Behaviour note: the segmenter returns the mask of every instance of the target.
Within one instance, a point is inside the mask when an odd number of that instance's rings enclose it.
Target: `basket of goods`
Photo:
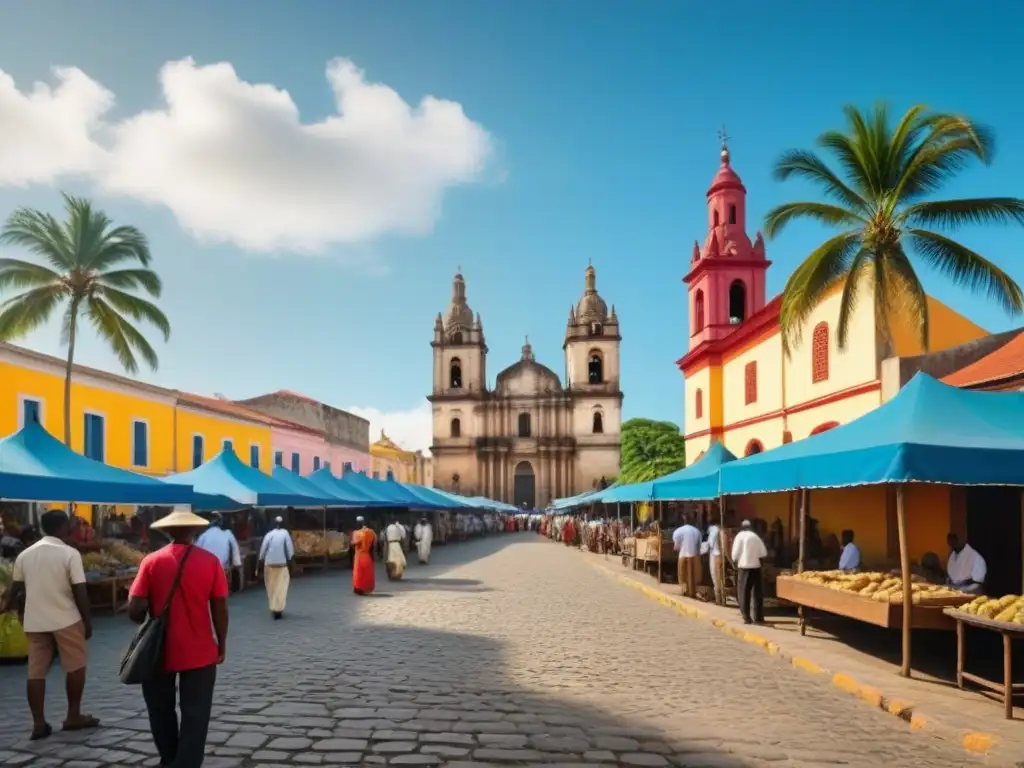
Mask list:
[[[880,602],[901,604],[904,598],[902,578],[881,572],[850,573],[838,570],[829,571],[806,571],[792,577],[798,580],[846,593],[854,594]],[[911,582],[912,602],[916,605],[946,606],[963,603],[969,600],[970,596],[954,588],[930,583],[915,574]]]
[[[327,555],[327,545],[322,533],[311,531],[295,531],[293,534],[293,541],[296,555],[302,557],[323,557]]]
[[[1024,630],[1024,596],[1010,594],[997,598],[985,596],[981,596],[966,604],[959,607],[958,611],[992,621],[1012,624]]]
[[[96,551],[83,553],[82,558],[83,568],[86,573],[87,580],[95,580],[137,571],[144,557],[143,553],[131,546],[121,541],[106,542],[103,547]]]
[[[331,558],[341,558],[348,554],[350,547],[349,537],[344,533],[337,531],[327,531],[326,536],[326,547],[327,555]]]

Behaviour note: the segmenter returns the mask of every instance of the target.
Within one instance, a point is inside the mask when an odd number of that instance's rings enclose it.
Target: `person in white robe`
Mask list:
[[[422,564],[428,564],[430,556],[432,543],[432,528],[428,521],[424,516],[414,528],[414,534],[419,562]]]
[[[385,530],[386,544],[386,558],[385,562],[387,574],[390,580],[400,580],[404,574],[407,563],[403,549],[403,544],[406,534],[404,527],[394,520]]]
[[[962,542],[955,533],[948,533],[947,542],[950,548],[950,553],[947,565],[947,578],[949,585],[969,594],[984,595],[984,584],[987,574],[987,565],[983,557],[966,542]]]
[[[275,620],[281,619],[286,606],[287,595],[290,583],[291,564],[294,557],[294,547],[290,534],[283,528],[283,519],[279,516],[275,520],[275,527],[263,537],[259,557],[259,568],[263,571],[270,610]]]

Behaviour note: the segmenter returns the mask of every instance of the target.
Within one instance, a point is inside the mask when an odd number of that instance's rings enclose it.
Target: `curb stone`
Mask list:
[[[629,576],[615,574],[604,566],[589,562],[593,568],[684,616],[707,622],[724,633],[761,648],[769,654],[787,660],[795,668],[814,676],[827,677],[834,687],[906,722],[913,731],[929,730],[939,737],[958,743],[967,751],[980,756],[988,756],[999,741],[997,735],[988,732],[959,729],[936,722],[917,709],[915,704],[887,695],[878,688],[861,683],[851,674],[826,670],[809,658],[787,652],[766,637],[716,617],[683,599],[668,595]]]

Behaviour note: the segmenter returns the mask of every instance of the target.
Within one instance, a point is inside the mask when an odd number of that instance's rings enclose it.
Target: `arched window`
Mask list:
[[[453,344],[463,344],[463,336],[461,332],[455,332],[450,339]]]
[[[388,481],[394,480],[394,475],[393,470],[389,468],[386,473],[386,477]]]
[[[752,361],[745,366],[745,404],[749,405],[756,402],[758,393],[757,388],[757,361]]]
[[[461,424],[460,419],[456,417],[451,419],[450,426],[450,437],[457,438],[461,436]]]
[[[603,414],[599,409],[593,412],[592,423],[592,432],[595,434],[603,434]]]
[[[718,227],[720,223],[720,218],[719,211],[715,210],[713,213],[713,226]]]
[[[814,327],[812,337],[812,383],[826,381],[829,377],[829,330],[827,322],[820,322]]]
[[[746,318],[746,293],[745,284],[740,280],[736,280],[730,285],[729,292],[729,313],[730,323],[737,324],[742,323]]]
[[[456,357],[451,359],[450,366],[450,387],[453,389],[458,389],[462,388],[462,378],[461,363],[460,359]]]
[[[751,456],[763,452],[763,445],[758,439],[751,439],[747,445],[743,456]]]
[[[588,365],[588,379],[590,384],[598,384],[603,382],[603,361],[600,353],[596,350],[591,350]]]
[[[816,435],[822,433],[839,426],[839,423],[835,421],[830,421],[819,425],[812,430],[810,434],[811,436]]]
[[[695,393],[695,418],[699,419],[702,418],[703,408],[703,394],[701,389],[697,389]]]
[[[529,413],[520,413],[518,417],[518,436],[523,438],[531,436],[531,417]]]
[[[737,224],[737,209],[736,205],[729,205],[728,212],[728,224]]]
[[[705,306],[704,293],[702,290],[698,290],[695,295],[694,306],[694,324],[693,333],[703,330],[705,323]]]

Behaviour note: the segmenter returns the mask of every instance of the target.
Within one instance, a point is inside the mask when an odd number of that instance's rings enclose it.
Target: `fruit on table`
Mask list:
[[[829,571],[807,571],[797,574],[793,578],[838,591],[853,593],[881,602],[903,603],[903,582],[900,577],[880,572],[850,573],[838,570]],[[965,593],[949,587],[929,583],[919,576],[913,575],[911,584],[912,600],[916,604],[924,604],[941,601],[951,598],[968,597]]]
[[[1024,596],[1010,594],[998,598],[986,596],[980,596],[960,608],[963,612],[973,615],[1002,622],[1024,625]]]

